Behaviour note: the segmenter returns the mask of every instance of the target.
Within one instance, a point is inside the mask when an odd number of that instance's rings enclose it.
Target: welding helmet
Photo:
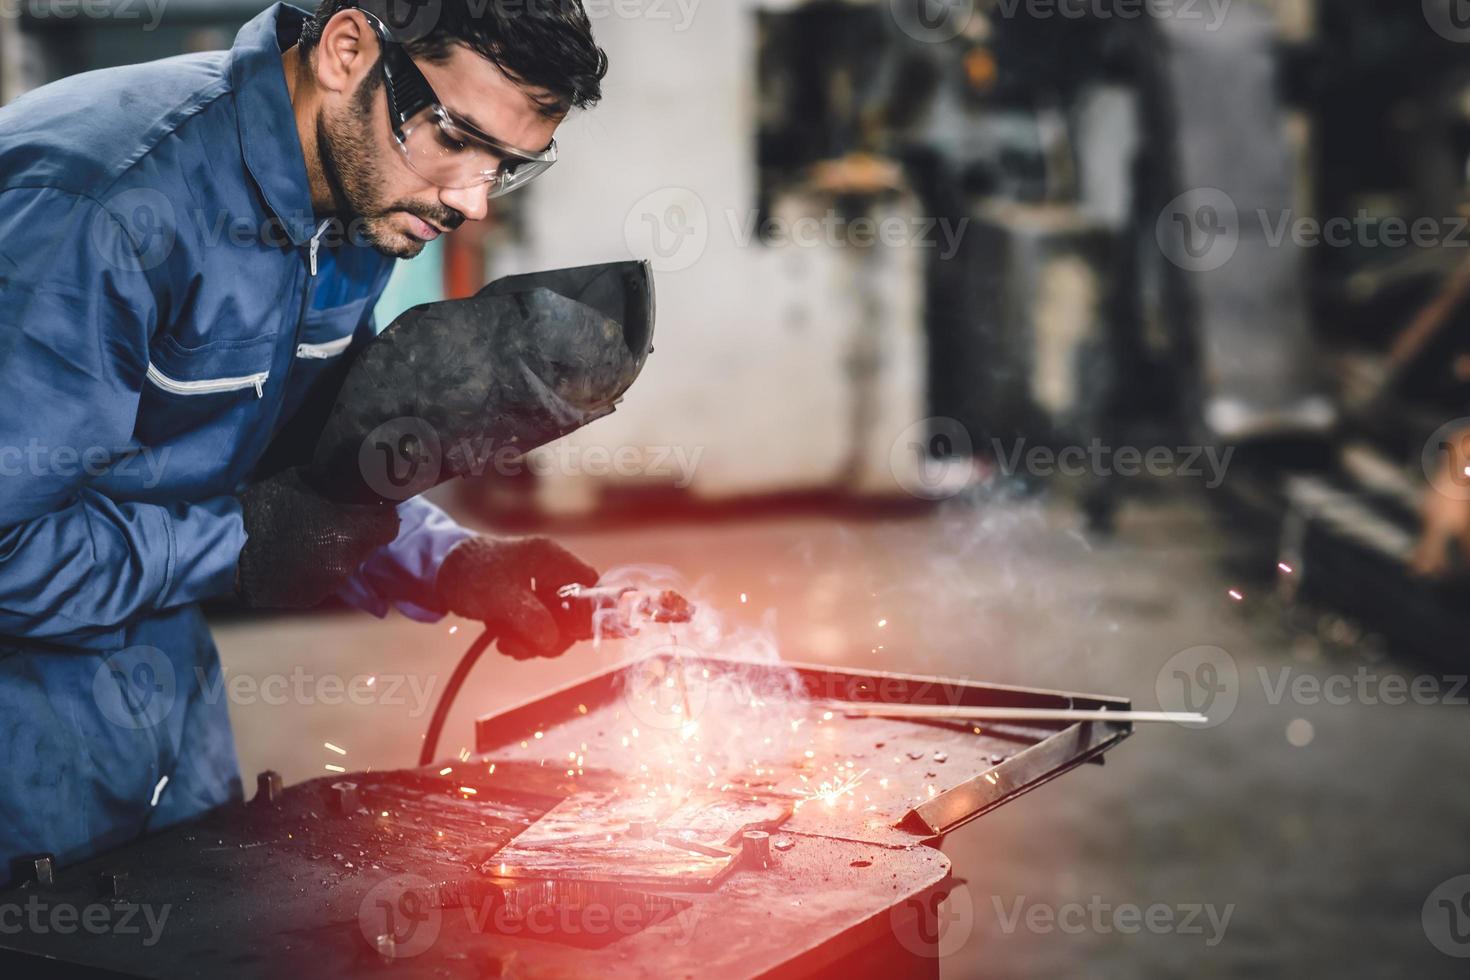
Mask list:
[[[397,318],[352,364],[317,443],[308,478],[323,492],[344,503],[402,501],[454,476],[495,475],[498,467],[609,414],[640,373],[652,349],[654,295],[651,269],[645,261],[629,261],[509,277],[489,284],[474,297],[415,306]]]

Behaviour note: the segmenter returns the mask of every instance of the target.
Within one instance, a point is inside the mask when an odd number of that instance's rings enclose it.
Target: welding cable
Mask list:
[[[437,744],[455,698],[475,664],[496,639],[494,628],[486,628],[472,644],[457,665],[438,701],[425,736],[418,763],[421,768],[434,762]]]

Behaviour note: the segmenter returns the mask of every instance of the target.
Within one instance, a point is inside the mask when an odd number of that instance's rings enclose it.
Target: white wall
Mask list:
[[[675,445],[703,453],[693,486],[700,495],[715,496],[819,487],[836,481],[850,449],[853,389],[846,366],[860,320],[852,284],[859,253],[852,248],[741,245],[738,229],[754,218],[754,8],[734,0],[696,0],[687,24],[673,0],[625,0],[646,15],[629,19],[611,14],[611,0],[588,0],[596,32],[612,61],[602,106],[567,122],[560,137],[563,161],[529,192],[529,247],[499,261],[494,275],[640,256],[656,260],[659,312],[655,355],[617,414],[573,438],[582,445],[657,447]],[[919,321],[919,256],[913,249],[879,249],[872,269],[882,301],[882,371],[877,383],[877,429],[868,439],[869,487],[891,487],[887,453],[896,435],[923,416],[922,339]],[[677,221],[680,207],[694,233],[661,256],[653,252],[649,221]],[[589,497],[585,478],[552,479],[548,496],[564,505]],[[676,243],[665,227],[664,246]]]

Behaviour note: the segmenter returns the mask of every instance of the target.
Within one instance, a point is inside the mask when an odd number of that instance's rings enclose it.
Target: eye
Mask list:
[[[458,129],[450,124],[441,122],[436,128],[439,142],[442,148],[448,151],[457,153],[466,150],[469,144]]]

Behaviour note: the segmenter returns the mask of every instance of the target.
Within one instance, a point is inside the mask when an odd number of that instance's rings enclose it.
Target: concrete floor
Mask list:
[[[797,518],[568,537],[563,541],[602,568],[647,561],[677,568],[736,624],[770,629],[787,659],[962,676],[980,680],[1126,695],[1141,709],[1159,705],[1158,680],[1174,653],[1204,644],[1225,648],[1239,669],[1238,704],[1225,722],[1205,732],[1158,726],[1142,729],[1098,767],[1085,766],[951,835],[944,847],[967,884],[949,903],[944,977],[1371,976],[1464,976],[1464,965],[1432,946],[1420,914],[1436,885],[1470,870],[1470,711],[1447,704],[1387,706],[1354,692],[1343,703],[1276,695],[1282,677],[1415,677],[1421,668],[1394,660],[1333,618],[1283,611],[1264,585],[1234,581],[1227,570],[1248,557],[1248,545],[1197,498],[1166,498],[1126,506],[1114,540],[1087,540],[1070,514],[1029,504],[956,505],[918,518],[884,521]],[[218,640],[231,675],[260,679],[302,671],[306,695],[276,705],[248,695],[232,703],[243,771],[278,768],[291,782],[319,775],[329,761],[356,768],[412,765],[430,706],[421,685],[443,680],[473,636],[473,624],[430,626],[345,615],[220,625]],[[470,743],[471,716],[523,700],[621,658],[615,643],[599,651],[581,647],[560,661],[520,664],[496,658],[482,663],[449,723],[441,754]],[[377,703],[347,704],[323,678],[376,674]],[[329,739],[349,751],[344,759],[321,747]]]

